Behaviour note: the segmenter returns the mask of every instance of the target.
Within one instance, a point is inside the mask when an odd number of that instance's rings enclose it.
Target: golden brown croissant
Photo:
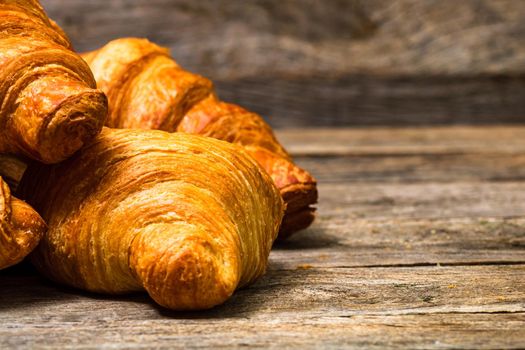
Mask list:
[[[35,248],[45,231],[46,225],[40,216],[26,203],[16,198],[11,196],[10,189],[0,176],[0,269],[13,265],[20,261]]]
[[[19,192],[26,196],[48,222],[49,230],[32,256],[34,263],[40,271],[54,280],[91,291],[111,293],[122,293],[144,289],[161,305],[174,309],[200,309],[212,307],[225,301],[237,287],[250,283],[264,273],[272,244],[277,235],[284,209],[280,193],[264,170],[238,146],[210,138],[179,133],[105,128],[95,140],[65,162],[49,166],[38,164],[30,165],[19,186]]]
[[[71,50],[71,45],[62,30],[53,22],[48,19],[42,8],[36,0],[0,0],[0,153],[10,153],[21,154],[46,163],[53,163],[65,159],[100,132],[107,114],[107,101],[105,96],[100,90],[95,90],[96,84],[89,68],[85,62]]]
[[[109,117],[105,125],[116,128],[159,129],[172,132],[179,131],[207,136],[242,145],[268,172],[281,192],[287,206],[281,229],[280,238],[310,225],[314,218],[314,208],[310,207],[317,201],[316,181],[309,173],[294,164],[290,157],[276,139],[271,129],[260,116],[235,105],[220,101],[215,94],[210,80],[184,70],[171,58],[167,49],[158,46],[144,39],[127,38],[113,41],[100,49],[83,55],[93,71],[99,88],[107,94],[110,107]]]

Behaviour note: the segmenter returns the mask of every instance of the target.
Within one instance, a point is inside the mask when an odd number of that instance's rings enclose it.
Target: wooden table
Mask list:
[[[159,308],[144,294],[116,298],[89,294],[53,285],[23,266],[0,272],[0,348],[21,347],[101,347],[122,348],[145,347],[230,347],[237,346],[289,348],[351,347],[448,348],[452,347],[485,348],[525,348],[525,127],[413,128],[411,129],[291,130],[278,132],[279,137],[300,163],[315,174],[319,180],[320,198],[317,221],[311,228],[274,247],[267,275],[255,284],[238,292],[224,305],[206,312],[178,313]]]

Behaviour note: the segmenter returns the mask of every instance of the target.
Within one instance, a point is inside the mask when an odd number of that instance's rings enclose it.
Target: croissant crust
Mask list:
[[[284,208],[279,192],[269,177],[241,147],[210,138],[176,133],[105,128],[97,138],[64,163],[48,166],[37,164],[30,165],[19,186],[20,193],[34,205],[48,222],[49,230],[31,258],[40,271],[54,280],[91,291],[107,293],[123,293],[145,289],[157,303],[172,309],[203,309],[222,303],[240,286],[250,283],[264,273],[272,244],[277,235]]]

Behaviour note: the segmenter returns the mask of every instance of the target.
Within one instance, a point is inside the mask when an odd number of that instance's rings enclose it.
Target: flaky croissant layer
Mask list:
[[[78,55],[71,50],[71,46],[63,31],[47,17],[37,0],[0,0],[0,153],[11,153],[25,156],[47,163],[54,163],[66,159],[101,130],[107,114],[107,100],[102,91],[96,89],[96,83],[88,66]]]
[[[109,99],[110,111],[106,124],[110,127],[121,128],[158,129],[172,132],[176,131],[212,137],[244,146],[247,152],[259,162],[272,178],[279,189],[287,207],[279,237],[284,238],[294,232],[310,225],[314,218],[315,209],[311,206],[317,202],[317,191],[316,180],[306,171],[293,163],[291,158],[277,140],[268,124],[258,115],[233,104],[221,101],[216,95],[211,81],[203,77],[184,70],[171,58],[167,49],[158,46],[144,39],[124,38],[112,41],[100,49],[83,55],[93,71],[98,87],[106,93]]]
[[[46,230],[46,226],[43,220],[34,209],[24,202],[12,196],[9,188],[0,176],[0,269],[6,268],[19,262],[35,248]]]
[[[174,309],[203,309],[222,303],[239,287],[255,280],[264,273],[272,244],[277,235],[284,208],[279,192],[269,177],[241,147],[210,138],[176,133],[105,128],[97,138],[64,163],[50,166],[32,164],[25,173],[18,191],[33,204],[48,222],[49,230],[31,258],[40,271],[54,280],[91,291],[107,293],[122,293],[144,289],[161,305]]]

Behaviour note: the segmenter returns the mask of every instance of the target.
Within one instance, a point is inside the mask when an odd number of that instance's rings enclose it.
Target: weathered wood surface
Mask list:
[[[159,309],[143,296],[109,299],[79,294],[70,290],[58,289],[40,281],[38,277],[17,278],[2,289],[20,289],[16,296],[0,291],[3,298],[9,298],[9,306],[0,306],[3,327],[0,331],[1,347],[18,346],[75,346],[98,347],[102,345],[125,348],[141,346],[145,347],[184,348],[247,346],[281,348],[286,347],[307,348],[355,346],[395,346],[444,348],[451,345],[483,348],[524,347],[523,328],[525,320],[525,286],[523,277],[525,266],[502,266],[478,266],[358,269],[348,268],[320,268],[289,270],[270,269],[266,277],[253,286],[238,292],[228,303],[207,313],[175,313]]]
[[[47,11],[67,32],[78,50],[91,50],[119,37],[128,36],[146,37],[171,48],[174,56],[182,66],[210,77],[216,82],[220,96],[248,107],[266,116],[273,126],[417,124],[480,123],[524,122],[525,109],[525,2],[513,0],[424,0],[350,0],[346,1],[286,0],[245,1],[137,0],[41,0]]]
[[[454,126],[423,128],[394,128],[390,127],[325,129],[320,128],[276,130],[276,134],[279,139],[295,157],[312,156],[357,155],[373,156],[430,155],[467,154],[476,155],[499,154],[525,154],[525,128],[521,124],[511,126],[472,126],[466,127]]]
[[[142,36],[171,47],[176,57],[189,68],[198,70],[205,74],[228,79],[254,76],[264,73],[308,77],[314,74],[320,76],[337,76],[367,72],[393,76],[404,75],[434,75],[511,74],[522,73],[524,69],[525,51],[522,46],[525,42],[525,5],[522,1],[506,0],[427,1],[413,0],[331,1],[321,2],[314,0],[276,0],[233,2],[226,0],[197,2],[189,0],[41,0],[49,15],[60,23],[80,50],[89,50],[102,45],[109,40],[123,36]]]
[[[364,219],[353,219],[343,214],[335,215],[321,215],[316,225],[304,234],[292,238],[286,242],[280,243],[272,253],[272,263],[283,269],[318,267],[349,267],[420,266],[446,266],[488,264],[524,264],[525,234],[525,221],[521,219],[495,218],[427,219],[409,219],[405,218],[387,219],[368,218]]]
[[[262,73],[251,78],[245,78],[233,81],[215,79],[219,96],[224,100],[237,103],[264,116],[273,127],[347,126],[416,125],[480,124],[521,123],[525,122],[525,74],[513,76],[502,75],[460,76],[406,76],[394,77],[371,74],[350,75],[333,78],[315,76],[304,78],[273,76]]]
[[[294,154],[297,162],[312,172],[322,184],[348,182],[404,182],[408,183],[431,182],[444,183],[448,182],[511,181],[520,181],[525,179],[525,127],[472,127],[394,128],[334,129],[314,129],[288,130],[278,136],[288,146],[288,150]]]
[[[280,131],[278,135],[300,163],[311,165],[315,175],[321,179],[318,218],[313,227],[275,246],[270,258],[268,273],[255,284],[237,292],[226,304],[206,312],[176,313],[156,307],[144,293],[121,297],[104,297],[57,286],[41,278],[27,264],[0,272],[0,348],[22,347],[145,348],[201,347],[346,348],[521,348],[525,346],[525,191],[521,160],[525,155],[525,127],[501,128],[472,128],[378,129]],[[401,166],[411,170],[399,170],[396,161],[406,164],[412,157],[422,157],[420,162]],[[490,167],[491,162],[502,169],[498,178]],[[353,170],[352,164],[363,170]]]

